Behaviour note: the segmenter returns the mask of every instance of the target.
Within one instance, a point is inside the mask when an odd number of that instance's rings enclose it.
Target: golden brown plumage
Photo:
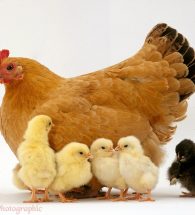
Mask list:
[[[146,155],[150,157],[155,164],[159,165],[162,159],[163,153],[161,149],[161,145],[168,141],[172,136],[176,128],[172,126],[172,122],[180,120],[185,117],[187,106],[186,100],[195,90],[194,80],[195,68],[194,51],[188,44],[187,40],[180,34],[176,30],[169,27],[165,24],[159,24],[149,33],[143,46],[136,55],[114,66],[92,73],[73,78],[65,79],[58,76],[53,73],[48,69],[34,60],[23,58],[6,58],[2,60],[0,68],[0,77],[3,81],[2,69],[11,62],[17,67],[22,66],[23,80],[7,80],[11,83],[5,84],[6,91],[1,108],[1,128],[2,134],[14,153],[16,152],[18,145],[21,141],[29,119],[38,114],[45,114],[51,117],[56,126],[51,130],[49,138],[51,147],[58,151],[69,142],[76,141],[85,143],[89,145],[96,139],[102,137],[110,139],[116,144],[120,137],[131,135],[138,137],[141,141]]]

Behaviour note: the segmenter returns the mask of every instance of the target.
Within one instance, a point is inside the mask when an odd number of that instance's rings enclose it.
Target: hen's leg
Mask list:
[[[41,201],[37,198],[36,194],[36,190],[37,189],[33,188],[31,190],[31,199],[26,201],[22,201],[25,203],[36,203]]]

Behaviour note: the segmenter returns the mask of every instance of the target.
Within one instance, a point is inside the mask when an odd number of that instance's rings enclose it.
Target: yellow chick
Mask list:
[[[91,148],[91,152],[93,157],[92,162],[92,171],[94,175],[102,185],[108,187],[108,190],[103,198],[104,199],[110,199],[111,197],[110,193],[112,188],[115,188],[120,190],[120,197],[114,200],[126,200],[125,197],[128,190],[127,184],[125,182],[124,178],[121,176],[119,168],[119,162],[118,158],[116,154],[114,154],[113,143],[111,140],[103,138],[99,138],[92,143]]]
[[[38,115],[33,118],[28,124],[27,130],[25,132],[24,136],[24,140],[18,148],[17,153],[21,168],[19,169],[18,173],[18,177],[22,180],[24,184],[32,190],[31,200],[23,202],[32,202],[49,201],[48,187],[54,179],[56,175],[55,155],[54,151],[50,148],[48,140],[48,134],[52,126],[52,121],[50,117],[45,115]],[[44,189],[44,196],[42,199],[38,199],[35,192],[39,189]]]
[[[136,137],[132,136],[127,136],[129,137],[125,137],[121,138],[118,142],[118,146],[114,149],[119,152],[119,160],[120,172],[129,187],[136,191],[136,195],[134,199],[136,199],[142,201],[154,201],[151,197],[151,192],[155,187],[158,181],[158,168],[153,163],[150,159],[150,158],[144,155],[144,152],[140,142]],[[142,193],[146,193],[147,194],[147,198],[142,198],[144,197],[140,194]]]
[[[58,194],[61,202],[71,202],[75,200],[73,199],[69,199],[65,197],[64,193],[71,190],[75,188],[78,188],[89,183],[92,178],[91,167],[89,160],[91,156],[88,146],[84,144],[75,142],[72,142],[64,146],[62,150],[56,153],[57,174],[56,177],[51,185],[49,189],[50,192],[54,194]]]

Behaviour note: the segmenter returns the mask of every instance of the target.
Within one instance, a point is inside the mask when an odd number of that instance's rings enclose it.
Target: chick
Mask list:
[[[136,196],[132,199],[136,199],[142,201],[154,201],[151,197],[151,192],[155,187],[158,181],[158,169],[146,155],[145,157],[140,141],[136,137],[132,136],[127,136],[129,137],[125,137],[121,138],[118,142],[118,145],[115,150],[120,152],[119,153],[119,162],[120,172],[121,174],[124,178],[129,188],[131,188],[136,192]],[[142,198],[144,197],[140,194],[142,193],[146,193],[147,194],[147,198]]]
[[[178,182],[185,188],[189,191],[189,193],[183,192],[182,193],[181,197],[188,197],[195,196],[195,143],[192,141],[188,139],[184,139],[177,145],[175,150],[176,152],[176,159],[172,164],[168,171],[168,175],[170,182],[171,186],[172,185]]]
[[[32,202],[49,201],[48,187],[54,179],[56,175],[55,155],[54,151],[50,148],[48,140],[48,134],[52,126],[52,122],[51,118],[45,115],[38,115],[31,120],[28,124],[27,130],[25,132],[24,136],[24,140],[18,148],[17,153],[21,168],[20,168],[18,172],[18,176],[26,186],[32,190],[31,200],[24,202]],[[36,190],[44,188],[44,196],[42,199],[38,199],[36,195]]]
[[[79,188],[80,186],[88,184],[89,182],[92,178],[91,165],[89,161],[91,157],[91,155],[88,146],[84,144],[75,142],[72,142],[67,145],[60,151],[56,154],[57,174],[54,180],[49,189],[51,193],[56,194],[58,194],[61,202],[70,202],[74,201],[73,199],[69,199],[65,197],[64,192],[67,193],[66,192],[76,188]]]
[[[104,199],[109,199],[111,198],[110,194],[113,187],[117,189],[120,189],[120,197],[114,200],[126,200],[125,198],[128,188],[123,177],[120,174],[119,167],[119,163],[118,159],[116,155],[114,155],[113,143],[110,139],[99,138],[92,143],[91,148],[91,152],[93,157],[92,162],[92,171],[94,175],[102,185],[108,187],[108,190],[103,198]]]

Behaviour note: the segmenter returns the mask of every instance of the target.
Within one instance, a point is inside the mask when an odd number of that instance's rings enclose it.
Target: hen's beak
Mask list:
[[[91,153],[87,153],[89,154],[86,154],[86,158],[89,159],[93,159],[93,157]]]
[[[120,146],[117,146],[115,149],[115,151],[120,151],[121,150]]]

